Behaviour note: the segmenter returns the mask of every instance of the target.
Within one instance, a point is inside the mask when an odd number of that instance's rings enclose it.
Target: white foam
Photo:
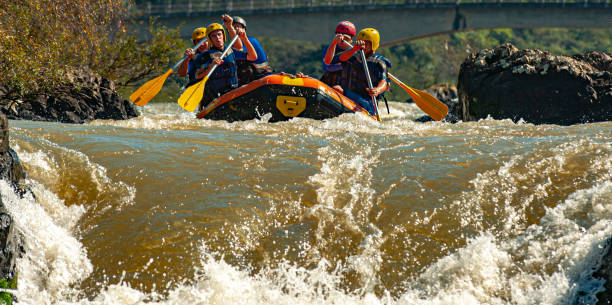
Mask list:
[[[0,181],[0,190],[2,201],[13,218],[16,230],[23,235],[25,254],[17,262],[19,279],[17,295],[21,304],[52,304],[78,292],[70,286],[86,278],[92,272],[93,267],[87,257],[86,252],[80,243],[66,227],[57,224],[57,222],[67,218],[79,218],[83,211],[82,207],[62,208],[61,202],[46,205],[46,208],[59,208],[65,216],[55,219],[48,214],[43,206],[30,196],[20,198],[5,181]],[[49,199],[53,200],[54,195],[45,195],[39,200],[49,203]],[[37,186],[39,195],[42,188]]]
[[[400,284],[406,287],[406,292],[396,299],[386,294],[378,297],[368,290],[348,292],[341,287],[343,273],[354,268],[356,262],[363,266],[372,263],[362,261],[378,257],[371,253],[343,264],[333,265],[322,259],[316,267],[311,269],[295,266],[288,262],[281,262],[274,268],[267,267],[255,274],[228,264],[221,258],[216,259],[202,247],[201,252],[201,265],[191,283],[176,283],[166,297],[140,291],[122,283],[106,283],[106,288],[91,300],[75,297],[77,292],[71,287],[88,276],[92,267],[81,244],[73,237],[74,233],[57,224],[59,220],[49,216],[43,207],[31,198],[18,198],[5,182],[0,182],[1,198],[14,217],[17,228],[26,238],[26,254],[19,262],[20,277],[18,295],[21,304],[293,304],[542,304],[591,304],[595,293],[600,290],[602,282],[590,274],[601,258],[604,241],[612,235],[612,181],[607,181],[587,189],[577,191],[555,207],[548,210],[540,223],[530,226],[523,235],[507,240],[500,240],[488,232],[468,241],[466,246],[432,264],[415,279]],[[78,218],[82,210],[67,208],[62,212]],[[365,240],[366,244],[375,245],[375,242]]]
[[[135,188],[121,181],[114,181],[108,176],[107,169],[103,166],[94,162],[85,154],[79,151],[62,146],[45,139],[38,139],[39,144],[42,148],[38,150],[32,150],[32,147],[24,148],[17,144],[13,146],[29,176],[41,182],[48,188],[57,192],[58,182],[64,180],[59,178],[66,176],[73,177],[76,175],[82,175],[80,179],[84,179],[84,176],[89,176],[91,183],[96,189],[97,196],[102,197],[112,195],[119,195],[120,199],[116,208],[120,208],[121,206],[133,204],[136,193]]]
[[[369,304],[593,304],[595,293],[601,289],[602,281],[592,277],[592,269],[598,266],[604,249],[603,242],[612,235],[612,162],[610,145],[579,141],[543,151],[533,151],[507,159],[497,168],[477,174],[471,182],[472,189],[463,193],[456,201],[419,218],[424,223],[436,222],[436,214],[457,213],[467,234],[474,235],[447,255],[433,253],[438,259],[413,277],[397,283],[399,294],[392,297],[389,292],[375,291],[384,254],[379,248],[389,234],[371,224],[367,215],[386,193],[377,194],[373,186],[373,169],[380,161],[379,151],[359,142],[362,133],[426,135],[430,130],[443,133],[450,128],[465,129],[467,135],[477,135],[522,133],[525,126],[507,121],[488,120],[448,127],[443,123],[419,124],[395,121],[376,123],[363,116],[348,115],[321,122],[295,123],[296,128],[323,138],[334,137],[334,142],[317,150],[320,170],[307,180],[316,192],[316,201],[310,208],[301,202],[274,198],[266,215],[255,215],[221,233],[233,247],[245,247],[231,254],[256,249],[264,236],[272,235],[285,224],[280,205],[286,205],[305,218],[313,216],[319,229],[332,224],[361,238],[361,246],[344,260],[330,262],[314,254],[311,261],[319,262],[308,269],[286,261],[263,261],[261,266],[235,266],[228,263],[221,253],[215,253],[203,246],[198,254],[201,260],[194,277],[177,282],[168,282],[167,296],[139,290],[121,281],[97,283],[104,289],[89,298],[83,297],[75,287],[92,272],[92,267],[74,229],[85,209],[79,204],[67,207],[43,182],[28,181],[38,199],[18,198],[3,181],[0,186],[3,201],[15,218],[17,228],[26,238],[26,254],[19,262],[19,304]],[[189,123],[194,128],[208,124],[227,129],[282,135],[290,123],[268,124],[261,120],[240,123],[210,122]],[[98,181],[106,194],[122,193],[123,189],[104,186],[114,185],[105,170],[77,151],[60,149],[93,172],[92,179]],[[57,157],[52,153],[26,152],[19,148],[19,154],[28,166],[59,176]],[[568,187],[571,191],[556,189],[555,175],[572,176],[572,170],[582,155],[590,156],[586,165]],[[535,224],[528,225],[525,214],[531,204],[550,206]],[[137,128],[177,128],[184,118],[170,117],[175,127],[155,127],[153,122],[133,122]],[[327,241],[320,230],[314,242],[303,246],[306,251],[314,247],[324,248]],[[348,272],[359,276],[358,288],[350,290],[345,285]],[[517,127],[509,132],[495,129],[507,126]],[[263,166],[260,159],[244,166]],[[487,222],[487,217],[496,219],[494,226]],[[152,264],[150,259],[142,268],[143,272]],[[39,173],[39,180],[53,179]],[[97,121],[92,124],[124,124]]]

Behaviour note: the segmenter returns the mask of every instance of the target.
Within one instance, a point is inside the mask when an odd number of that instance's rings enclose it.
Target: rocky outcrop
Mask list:
[[[0,198],[0,281],[5,281],[5,283],[15,283],[16,277],[16,260],[23,251],[23,245],[21,236],[16,231],[13,224],[13,218],[6,209]],[[0,113],[0,179],[7,181],[12,184],[16,191],[22,194],[27,191],[20,187],[22,180],[26,177],[16,153],[9,147],[8,126],[8,122],[5,116]],[[4,288],[15,288],[13,287],[1,287]]]
[[[607,252],[602,259],[601,266],[599,269],[594,272],[593,277],[600,278],[605,280],[604,287],[605,290],[597,294],[598,301],[596,305],[612,304],[612,238],[607,240]]]
[[[0,112],[4,113],[9,119],[20,119],[40,121],[52,121],[68,123],[82,123],[91,121],[95,119],[109,119],[120,120],[135,117],[139,115],[133,104],[123,98],[118,94],[112,81],[87,70],[81,70],[76,72],[69,72],[67,76],[67,82],[48,93],[25,97],[10,97],[6,95],[6,90],[0,90]]]
[[[457,86],[459,98],[459,108],[456,114],[457,118],[464,121],[473,121],[491,116],[496,119],[511,119],[515,121],[522,120],[539,125],[547,123],[565,125],[612,120],[612,54],[596,52],[573,56],[554,56],[547,52],[536,50],[519,50],[511,44],[505,44],[492,49],[485,49],[468,57],[461,66]]]

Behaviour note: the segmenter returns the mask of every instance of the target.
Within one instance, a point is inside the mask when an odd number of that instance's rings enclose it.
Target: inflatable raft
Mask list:
[[[295,117],[302,117],[321,120],[338,116],[344,113],[360,112],[375,120],[367,111],[351,100],[334,90],[323,82],[310,77],[296,78],[281,74],[273,74],[257,80],[229,92],[214,100],[197,113],[197,118],[203,118],[217,120],[237,121],[259,119],[267,114],[271,114],[270,122],[285,121]]]

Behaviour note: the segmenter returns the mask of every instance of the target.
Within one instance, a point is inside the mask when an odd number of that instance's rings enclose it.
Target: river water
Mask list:
[[[302,119],[270,124],[265,119],[231,123],[196,119],[173,104],[151,104],[141,109],[143,116],[125,121],[96,121],[84,125],[23,121],[9,121],[11,142],[28,174],[27,182],[36,197],[18,198],[4,182],[0,182],[0,193],[25,241],[25,254],[19,260],[18,304],[521,304],[592,304],[604,281],[592,275],[612,234],[612,122],[568,126],[538,125],[491,119],[461,123],[413,122],[422,114],[415,105],[391,102],[391,114],[383,113],[381,124],[357,113],[323,121]]]

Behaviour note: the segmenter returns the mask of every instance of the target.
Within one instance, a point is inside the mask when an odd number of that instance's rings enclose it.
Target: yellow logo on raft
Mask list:
[[[306,107],[306,97],[284,96],[278,95],[276,101],[276,106],[282,114],[286,117],[295,117],[304,111]]]

